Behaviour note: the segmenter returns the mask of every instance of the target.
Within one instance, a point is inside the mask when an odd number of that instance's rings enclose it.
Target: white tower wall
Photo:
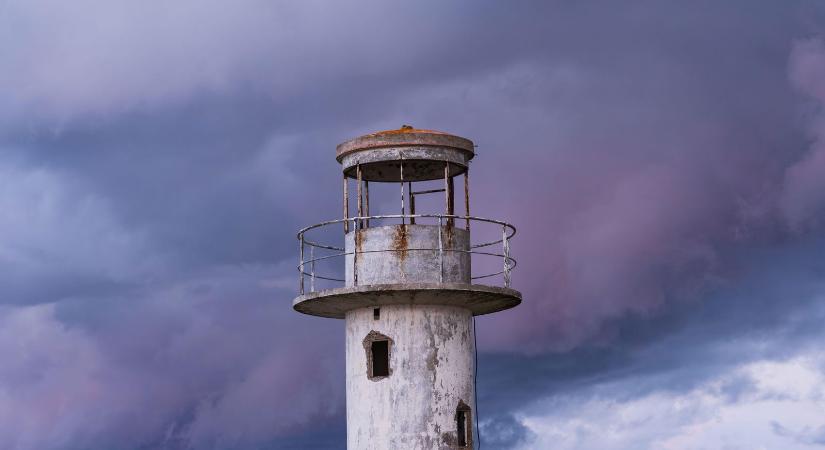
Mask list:
[[[346,313],[347,448],[376,450],[472,448],[472,417],[475,412],[474,393],[474,345],[471,312],[465,308],[435,305],[385,305],[380,307],[380,318],[376,319],[373,307],[352,310]],[[391,339],[389,355],[390,376],[370,380],[368,369],[369,342],[365,346],[365,339],[378,333]],[[458,447],[456,414],[459,405],[470,406],[467,414],[469,441],[465,447]]]

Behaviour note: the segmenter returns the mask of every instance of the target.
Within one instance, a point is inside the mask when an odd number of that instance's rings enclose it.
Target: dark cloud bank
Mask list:
[[[520,263],[513,280],[526,299],[517,310],[479,319],[481,350],[479,405],[486,448],[504,448],[531,440],[530,431],[515,417],[556,394],[590,396],[592,386],[631,378],[633,390],[613,393],[619,401],[657,390],[683,391],[735,363],[762,358],[783,359],[821,337],[825,233],[825,9],[815,1],[359,3],[281,2],[52,2],[5,2],[0,13],[0,437],[0,448],[28,449],[157,448],[343,448],[344,414],[342,324],[293,314],[295,230],[337,216],[339,182],[333,145],[355,135],[408,123],[471,137],[479,146],[471,186],[478,216],[504,218],[520,227],[513,251]]]

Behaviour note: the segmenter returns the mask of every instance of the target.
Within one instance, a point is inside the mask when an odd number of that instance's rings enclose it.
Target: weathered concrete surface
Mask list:
[[[445,147],[465,151],[472,156],[474,152],[474,145],[472,141],[466,138],[435,130],[417,129],[410,126],[403,126],[398,129],[381,131],[365,135],[343,142],[336,147],[336,158],[340,161],[343,156],[350,153],[371,149],[402,146],[416,146]]]
[[[475,412],[473,375],[474,371],[474,349],[471,311],[463,308],[433,305],[384,305],[380,311],[380,319],[375,321],[373,307],[350,310],[346,315],[347,449],[352,450],[448,449],[457,448],[457,435],[456,410],[462,403]],[[363,341],[372,332],[392,338],[390,357],[391,376],[372,381],[367,375],[367,356]]]
[[[404,180],[413,182],[443,179],[445,162],[449,162],[449,172],[451,177],[463,174],[467,170],[468,160],[466,153],[454,149],[437,147],[390,147],[347,154],[341,160],[343,171],[349,178],[357,178],[356,166],[361,164],[362,178],[367,181],[388,182],[399,182],[401,178],[400,161],[404,163]]]
[[[345,238],[345,249],[347,253],[345,267],[346,287],[354,286],[356,277],[358,285],[416,283],[437,283],[441,281],[451,283],[469,283],[471,278],[471,260],[469,250],[470,235],[466,230],[454,227],[431,225],[404,225],[398,224],[367,228],[348,232]],[[439,255],[439,231],[441,235],[441,247],[444,251]]]
[[[372,285],[339,288],[319,291],[300,296],[293,300],[293,308],[301,313],[323,317],[343,319],[348,311],[361,308],[385,305],[442,305],[465,308],[474,315],[481,315],[505,310],[516,306],[521,303],[521,293],[512,289],[492,286],[457,283],[412,283],[408,284]]]
[[[361,165],[363,179],[370,181],[401,181],[400,162],[404,162],[404,181],[418,181],[440,179],[444,177],[444,164],[450,162],[450,176],[455,176],[465,172],[468,164],[474,155],[474,144],[468,139],[437,131],[408,128],[384,131],[362,136],[345,142],[337,146],[336,158],[342,164],[343,172],[350,177],[356,177],[356,165]]]

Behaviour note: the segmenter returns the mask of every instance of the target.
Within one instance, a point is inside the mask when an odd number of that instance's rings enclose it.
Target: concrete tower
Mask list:
[[[510,272],[516,263],[509,255],[509,241],[515,233],[515,227],[500,221],[469,216],[469,162],[474,156],[474,145],[470,140],[449,134],[405,126],[400,129],[367,135],[339,144],[336,155],[343,168],[343,218],[310,226],[300,231],[300,294],[293,302],[294,309],[305,314],[346,320],[347,449],[470,449],[475,447],[475,333],[473,317],[514,307],[521,302],[521,293],[510,288]],[[373,205],[384,207],[400,202],[400,214],[370,215],[370,189],[373,188]],[[463,176],[464,215],[455,213],[455,178]],[[420,211],[425,205],[442,204],[437,211]],[[470,227],[480,239],[471,241]],[[351,203],[357,212],[350,215]]]

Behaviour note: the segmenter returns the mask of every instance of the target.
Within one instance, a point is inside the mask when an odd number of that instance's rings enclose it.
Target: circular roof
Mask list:
[[[373,149],[395,147],[446,147],[464,151],[470,154],[468,159],[474,155],[474,143],[468,139],[435,130],[417,129],[407,124],[398,129],[381,131],[361,136],[344,142],[338,145],[336,149],[336,159],[340,162],[342,157],[346,154],[359,151]]]

